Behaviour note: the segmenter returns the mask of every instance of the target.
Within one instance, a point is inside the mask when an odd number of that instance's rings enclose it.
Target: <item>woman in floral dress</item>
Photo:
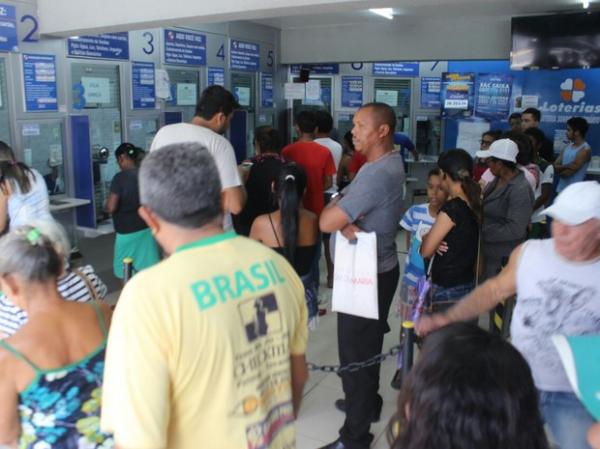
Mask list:
[[[105,305],[94,302],[77,303],[64,300],[57,291],[56,280],[62,272],[62,260],[48,238],[31,226],[23,226],[12,231],[0,239],[0,288],[15,305],[28,312],[29,320],[14,336],[0,341],[0,447],[27,449],[111,449],[114,445],[112,437],[100,431],[100,404],[106,340],[111,310]]]

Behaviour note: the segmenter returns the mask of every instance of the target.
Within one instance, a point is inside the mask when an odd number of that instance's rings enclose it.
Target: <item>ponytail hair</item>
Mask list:
[[[293,264],[295,257],[298,239],[299,219],[299,211],[306,184],[306,175],[303,169],[295,163],[286,163],[280,170],[278,177],[275,184],[275,194],[278,199],[281,216],[281,221],[284,238],[284,245],[283,249],[284,255],[289,262]]]
[[[469,153],[462,149],[453,149],[445,152],[438,158],[438,165],[441,170],[454,181],[461,183],[461,187],[467,198],[470,206],[479,220],[481,220],[482,201],[481,198],[481,189],[478,183],[473,180],[473,160]]]
[[[0,183],[4,189],[5,183],[9,183],[13,190],[18,190],[24,194],[28,193],[31,189],[32,185],[32,179],[34,175],[31,169],[24,163],[16,161],[13,150],[9,145],[2,141],[0,141]]]
[[[125,142],[119,145],[115,151],[115,158],[117,159],[121,156],[125,156],[133,161],[137,167],[139,167],[143,158],[145,155],[145,151],[138,147],[130,143]]]

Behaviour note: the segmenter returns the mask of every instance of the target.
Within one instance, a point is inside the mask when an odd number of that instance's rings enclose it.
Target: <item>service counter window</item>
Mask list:
[[[114,154],[115,149],[122,143],[121,116],[121,98],[119,65],[113,64],[106,64],[73,62],[71,66],[71,74],[73,86],[73,108],[89,116],[94,188],[94,198],[97,220],[101,221],[108,217],[103,210],[103,206],[108,195],[112,179],[119,170]]]
[[[4,58],[0,58],[0,140],[10,145],[11,144],[10,119],[8,103],[7,91],[6,62]]]
[[[411,80],[394,78],[376,78],[374,81],[374,101],[388,104],[394,109],[397,119],[396,131],[404,133],[413,138],[411,126],[411,95],[412,93]]]
[[[160,126],[160,121],[158,116],[153,117],[139,118],[130,118],[128,124],[128,141],[131,143],[147,152],[149,151],[154,137]]]
[[[256,126],[255,108],[256,106],[256,73],[232,72],[231,77],[231,90],[240,105],[246,112],[246,157],[251,157],[255,155],[254,140],[254,130]],[[235,132],[235,129],[231,129],[231,132]]]
[[[316,110],[323,109],[332,114],[332,78],[328,77],[320,78],[315,78],[311,77],[310,81],[319,81],[319,99],[315,99],[293,100],[293,116],[295,117],[303,110]],[[294,78],[293,82],[297,83],[300,82],[300,78]]]
[[[198,70],[188,69],[167,69],[170,82],[171,100],[167,101],[167,110],[181,112],[182,114],[183,122],[190,122],[194,116],[195,112],[195,108],[200,92],[200,78]]]
[[[62,122],[57,120],[47,120],[49,121],[28,122],[24,122],[20,124],[23,152],[23,161],[30,167],[38,171],[44,178],[50,195],[65,194],[65,175],[63,153],[63,131]]]

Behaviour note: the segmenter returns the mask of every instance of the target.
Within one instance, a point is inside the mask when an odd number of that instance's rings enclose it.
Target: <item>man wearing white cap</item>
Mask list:
[[[495,276],[514,248],[525,240],[533,209],[534,196],[529,184],[522,170],[517,167],[516,159],[519,151],[516,143],[509,139],[500,139],[493,142],[488,150],[476,152],[477,157],[484,158],[494,178],[486,186],[483,193],[483,206],[482,245],[485,264],[485,279]]]
[[[512,342],[529,362],[535,382],[540,394],[540,408],[554,438],[561,449],[589,448],[585,440],[587,431],[594,421],[592,417],[579,402],[571,387],[551,338],[553,334],[574,335],[600,334],[600,188],[600,184],[592,180],[569,185],[544,213],[554,218],[552,225],[552,239],[531,240],[519,246],[512,252],[508,264],[500,274],[484,283],[452,308],[444,313],[422,318],[417,326],[418,334],[423,335],[452,322],[470,320],[493,308],[502,301],[516,294],[517,299],[511,325]]]

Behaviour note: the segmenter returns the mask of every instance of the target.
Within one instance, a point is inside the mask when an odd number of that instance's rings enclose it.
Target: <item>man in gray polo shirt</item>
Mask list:
[[[399,278],[399,268],[395,240],[402,209],[402,193],[405,176],[401,155],[394,151],[393,138],[396,120],[393,108],[381,103],[372,103],[362,106],[354,116],[352,134],[355,148],[368,159],[354,179],[330,204],[321,214],[320,227],[322,232],[334,233],[339,230],[350,240],[354,240],[357,231],[376,232],[377,239],[379,320],[375,320],[338,313],[338,348],[341,365],[363,361],[381,353],[384,334],[390,330],[387,321],[389,310]],[[346,410],[346,420],[340,431],[340,438],[321,449],[368,449],[374,437],[369,431],[371,421],[377,421],[381,411],[382,399],[378,394],[380,365],[376,365],[351,373],[345,372],[342,376],[345,401],[336,403],[337,407]],[[332,236],[332,253],[336,241]]]

